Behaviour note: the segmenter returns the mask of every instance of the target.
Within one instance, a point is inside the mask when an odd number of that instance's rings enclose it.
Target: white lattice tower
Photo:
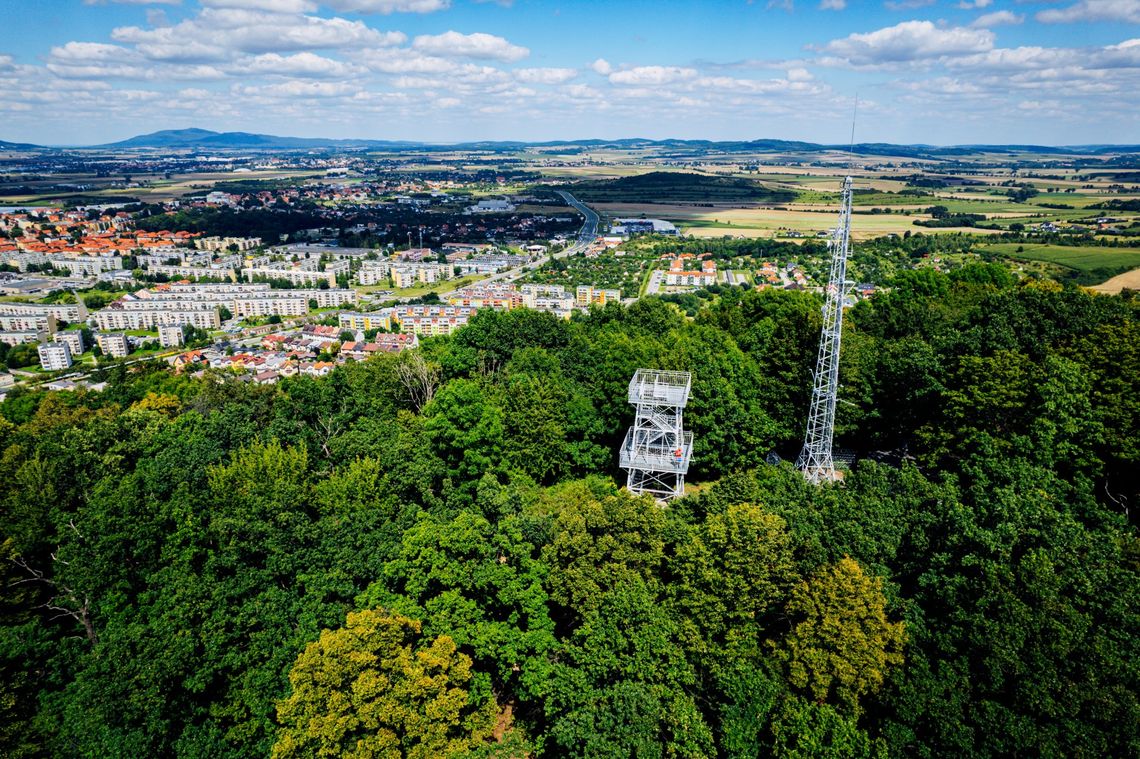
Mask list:
[[[829,242],[831,266],[823,311],[823,324],[804,444],[797,461],[797,467],[802,470],[806,479],[813,483],[837,479],[832,450],[838,390],[838,377],[844,300],[850,285],[845,277],[849,246],[852,192],[852,177],[846,177],[843,184],[839,224],[832,232]]]
[[[628,471],[627,488],[636,494],[649,493],[665,500],[683,495],[685,475],[691,459],[692,433],[683,429],[683,411],[688,399],[691,385],[691,374],[686,372],[638,369],[629,385],[628,400],[636,409],[634,424],[628,431],[620,452],[620,466]]]

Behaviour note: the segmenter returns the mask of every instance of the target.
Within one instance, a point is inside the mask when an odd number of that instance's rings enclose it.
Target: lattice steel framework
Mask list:
[[[844,179],[841,200],[840,219],[829,240],[829,250],[832,259],[823,312],[823,324],[804,445],[797,460],[797,467],[802,470],[807,480],[814,483],[837,478],[832,451],[837,400],[839,364],[844,300],[851,285],[846,278],[846,269],[849,246],[852,192],[852,177]]]
[[[687,372],[638,369],[628,387],[628,400],[636,409],[635,422],[628,432],[620,450],[620,466],[628,471],[627,488],[636,494],[649,493],[666,500],[683,495],[685,478],[691,458],[692,433],[683,430],[683,411],[690,393],[691,375]]]

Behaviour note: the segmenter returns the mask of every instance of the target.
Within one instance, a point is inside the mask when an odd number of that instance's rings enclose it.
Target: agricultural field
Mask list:
[[[591,207],[608,217],[633,217],[642,216],[665,219],[677,225],[682,234],[705,238],[717,238],[725,236],[751,238],[774,237],[793,231],[810,237],[833,228],[836,222],[836,208],[817,206],[813,208],[798,208],[794,206],[774,208],[745,208],[727,205],[713,207],[679,204],[633,203],[590,203]],[[925,220],[931,218],[928,214],[916,213],[910,214],[877,214],[855,213],[852,224],[852,236],[858,240],[890,234],[902,234],[906,232],[940,233],[960,231],[985,232],[977,229],[959,228],[924,229],[913,224],[916,219]]]
[[[1079,282],[1091,284],[1106,280],[1130,270],[1140,268],[1140,248],[1115,248],[1096,246],[1068,246],[1025,243],[1001,243],[983,246],[982,251],[1000,254],[1011,259],[1043,262],[1072,271]]]
[[[1140,188],[1121,183],[1130,178],[1117,172],[1095,173],[1070,169],[1015,170],[999,155],[962,156],[962,162],[977,162],[980,168],[955,175],[931,163],[928,168],[903,160],[896,165],[884,158],[862,157],[852,166],[797,163],[791,157],[759,156],[753,165],[740,155],[712,156],[688,162],[658,159],[643,150],[633,157],[618,155],[626,151],[594,151],[590,162],[558,167],[535,166],[549,179],[579,179],[566,186],[607,216],[643,216],[671,220],[685,234],[707,239],[728,236],[756,239],[792,233],[811,235],[829,229],[838,210],[839,186],[844,175],[853,174],[857,193],[852,201],[857,214],[852,231],[857,240],[885,234],[967,232],[981,235],[993,233],[975,226],[923,227],[914,223],[931,219],[926,210],[939,205],[948,214],[976,214],[976,223],[1004,230],[1017,223],[1027,227],[1044,223],[1092,225],[1102,215],[1120,219],[1125,227],[1140,218],[1138,212],[1092,208],[1111,200],[1128,200],[1140,193]],[[752,183],[770,193],[766,199],[735,195],[733,180]],[[860,209],[882,213],[858,215]]]
[[[1123,274],[1113,277],[1098,285],[1094,286],[1090,289],[1107,294],[1120,294],[1124,289],[1135,290],[1140,290],[1140,268],[1137,268]]]

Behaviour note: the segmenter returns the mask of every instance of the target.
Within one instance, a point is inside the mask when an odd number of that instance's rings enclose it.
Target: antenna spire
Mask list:
[[[829,243],[832,261],[823,310],[823,322],[809,414],[803,448],[797,460],[797,468],[801,469],[806,479],[813,484],[838,479],[834,464],[832,448],[838,391],[838,379],[844,298],[849,284],[846,280],[846,269],[849,246],[852,192],[852,179],[849,175],[843,182],[839,223],[833,231]]]

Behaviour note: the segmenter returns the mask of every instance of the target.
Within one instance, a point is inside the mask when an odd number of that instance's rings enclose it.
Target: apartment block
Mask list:
[[[263,268],[243,268],[240,273],[243,279],[252,282],[259,278],[268,279],[284,279],[295,285],[317,286],[324,281],[331,288],[336,287],[336,279],[334,274],[330,272],[308,271],[297,269],[278,269],[261,267]]]
[[[235,275],[233,269],[196,266],[172,265],[153,265],[147,268],[148,275],[164,275],[170,278],[183,278],[192,279],[205,278],[235,280]]]
[[[46,332],[32,331],[0,331],[0,342],[13,346],[29,343],[33,343],[44,342],[48,336]]]
[[[38,353],[41,366],[45,371],[56,371],[72,367],[72,357],[68,344],[62,343],[45,343],[38,346]]]
[[[96,336],[97,343],[104,355],[116,358],[121,358],[126,357],[129,353],[129,346],[125,335],[121,333],[103,333]]]
[[[621,302],[621,291],[617,289],[599,289],[589,285],[584,285],[576,287],[575,300],[576,305],[580,308],[586,308],[592,305],[604,305],[608,302]]]
[[[101,330],[152,330],[162,326],[180,326],[187,324],[204,329],[220,329],[220,318],[218,309],[176,310],[125,310],[111,306],[95,313],[96,326]]]
[[[159,336],[159,343],[161,347],[177,347],[183,345],[184,341],[184,334],[182,326],[172,325],[159,326],[158,332]]]
[[[57,329],[57,319],[52,313],[39,313],[37,314],[0,314],[0,331],[30,331],[54,333]]]
[[[66,344],[70,351],[71,356],[77,356],[83,353],[86,348],[83,338],[82,332],[78,330],[66,330],[68,331],[58,332],[54,334],[52,339],[56,342]]]
[[[73,276],[96,276],[104,272],[117,270],[123,267],[122,257],[117,256],[54,256],[47,259],[54,269],[67,270]]]
[[[450,278],[452,269],[450,265],[434,263],[412,263],[410,264],[396,264],[391,267],[391,274],[394,286],[398,288],[414,287],[418,284],[429,284]]]
[[[82,302],[73,304],[36,304],[14,303],[0,303],[0,315],[37,315],[50,314],[58,320],[72,323],[86,320],[88,312]]]
[[[339,316],[339,326],[341,330],[366,331],[374,329],[390,330],[392,326],[392,319],[393,313],[392,309],[384,309],[380,311],[360,313],[342,312]]]

